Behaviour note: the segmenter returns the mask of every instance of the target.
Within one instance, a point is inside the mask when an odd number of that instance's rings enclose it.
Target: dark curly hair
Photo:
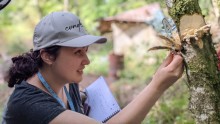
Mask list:
[[[8,83],[9,88],[10,87],[12,87],[16,84],[20,84],[23,80],[26,80],[32,76],[39,71],[37,70],[42,67],[43,61],[41,57],[40,56],[40,50],[36,51],[33,51],[32,49],[28,52],[23,54],[12,58],[12,64],[8,71],[7,75],[5,78]],[[60,46],[51,46],[53,47],[44,48],[45,51],[51,55],[55,57],[54,58],[55,60],[59,52]]]

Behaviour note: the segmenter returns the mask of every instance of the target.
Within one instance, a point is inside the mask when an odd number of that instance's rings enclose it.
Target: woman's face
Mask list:
[[[83,70],[85,67],[86,64],[87,66],[90,62],[87,56],[87,53],[88,47],[73,48],[71,47],[61,47],[61,48],[57,57],[55,61],[53,62],[52,67],[53,72],[57,79],[58,78],[66,82],[63,83],[78,83],[82,80]]]

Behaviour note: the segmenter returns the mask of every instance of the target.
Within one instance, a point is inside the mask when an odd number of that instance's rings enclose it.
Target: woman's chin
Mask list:
[[[80,79],[76,79],[71,82],[74,83],[79,84],[82,80],[82,78],[78,78]]]

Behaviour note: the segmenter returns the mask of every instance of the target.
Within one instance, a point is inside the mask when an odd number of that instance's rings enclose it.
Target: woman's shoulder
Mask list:
[[[19,84],[14,86],[16,87],[15,88],[9,99],[8,104],[9,107],[12,106],[18,110],[20,110],[20,108],[31,108],[35,104],[41,103],[41,104],[45,102],[47,103],[51,102],[55,102],[56,104],[56,100],[48,94],[42,90],[30,84],[25,81],[23,81]]]
[[[7,109],[6,118],[8,117],[10,118],[9,121],[11,118],[15,118],[12,120],[16,120],[20,118],[27,118],[27,120],[20,120],[19,122],[29,122],[28,120],[32,120],[32,122],[48,122],[50,121],[59,114],[65,110],[54,98],[45,92],[38,88],[24,81],[22,81],[22,83],[18,85],[16,85],[14,90],[11,96],[10,97],[7,105],[8,105]]]
[[[17,99],[24,99],[31,100],[30,98],[36,99],[39,98],[39,99],[52,98],[51,96],[42,90],[35,86],[30,84],[25,81],[22,81],[21,84],[15,85],[15,88],[11,96],[12,98]]]

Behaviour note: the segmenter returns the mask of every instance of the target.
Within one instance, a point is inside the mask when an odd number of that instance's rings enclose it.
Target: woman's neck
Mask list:
[[[43,77],[44,79],[53,90],[57,95],[61,93],[62,92],[62,88],[65,86],[66,82],[60,79],[58,79],[60,78],[49,71],[45,70],[39,70],[39,71]]]
[[[43,70],[39,70],[39,71],[43,77],[44,79],[55,93],[59,96],[62,94],[62,90],[65,84],[65,83],[58,79],[57,78],[56,76],[52,76],[54,75],[50,73]],[[37,75],[38,74],[34,74],[34,75],[26,80],[29,83],[37,87],[50,94],[48,91],[44,86]],[[68,90],[68,87],[67,88]]]
[[[65,93],[64,94],[64,90],[63,88],[65,84],[61,85],[55,82],[54,84],[52,81],[48,81],[48,79],[51,79],[46,75],[45,77],[45,74],[42,74],[43,78],[45,78],[45,79],[49,85],[61,100],[64,102],[65,106],[67,106],[68,108],[66,95],[64,95]],[[26,82],[27,82],[32,85],[39,88],[40,89],[49,94],[52,95],[44,86],[38,77],[37,73],[36,75],[35,73],[34,75],[26,80]],[[67,90],[69,90],[69,87],[67,87]]]

